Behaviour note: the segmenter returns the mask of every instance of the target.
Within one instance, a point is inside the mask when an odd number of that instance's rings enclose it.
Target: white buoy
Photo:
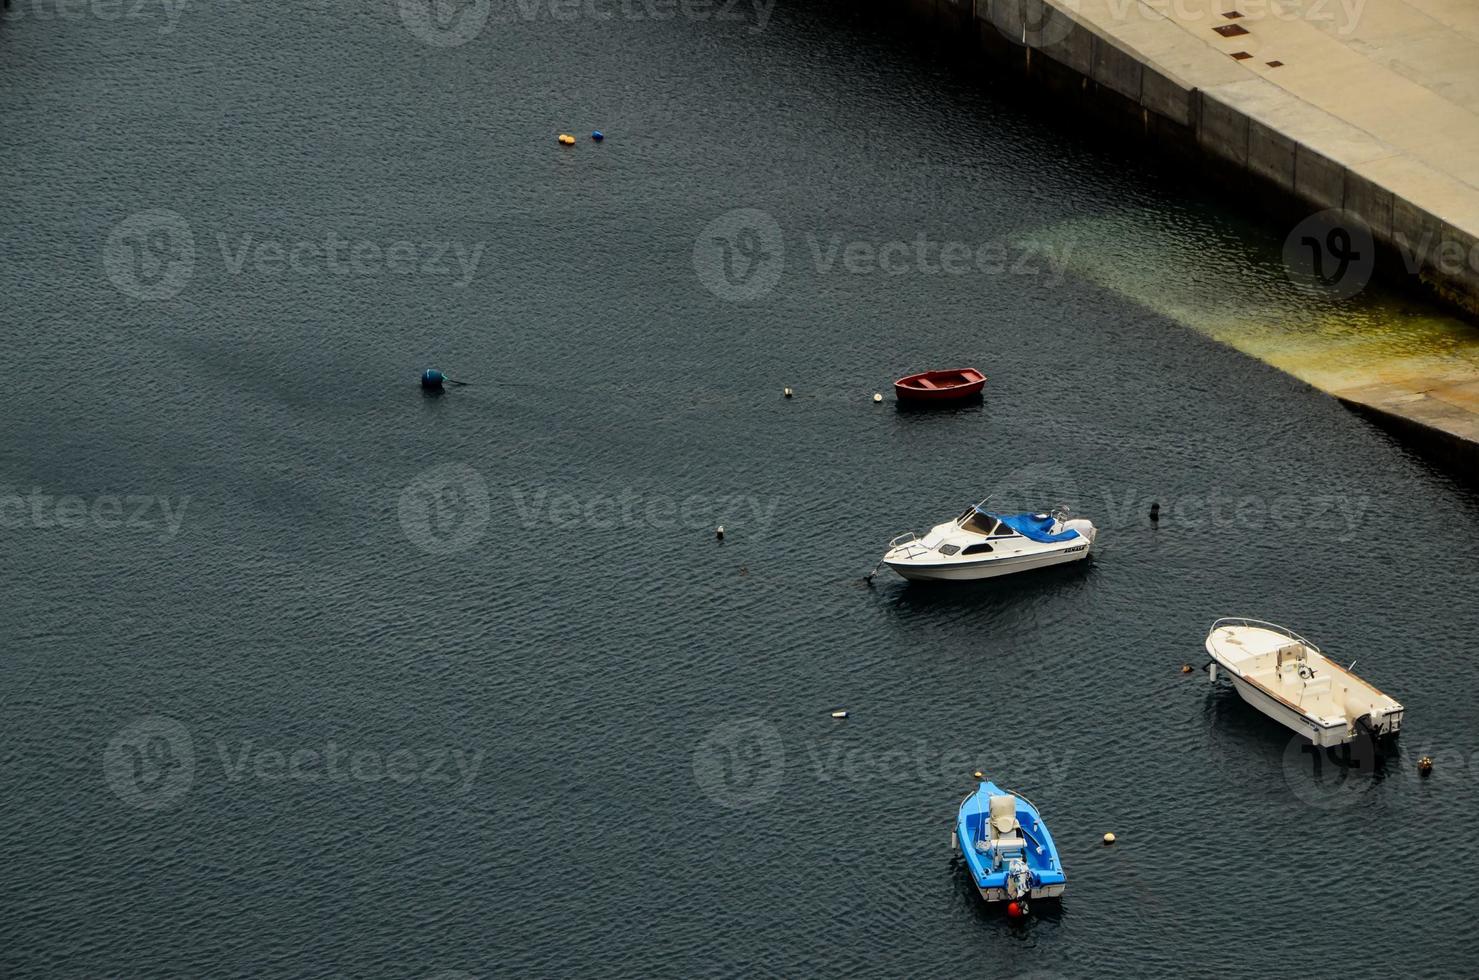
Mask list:
[[[785,387],[783,390],[783,394],[785,398],[789,398],[793,397],[793,389],[789,387]]]
[[[883,401],[883,397],[881,393],[875,393],[873,397],[873,403],[880,403]]]
[[[845,710],[835,710],[830,713],[831,717],[835,719],[846,719],[849,713]]]
[[[1105,845],[1111,845],[1115,843],[1116,837],[1113,832],[1104,834],[1103,841]]]
[[[716,538],[719,540],[723,540],[725,535],[725,528],[721,525],[716,528]]]

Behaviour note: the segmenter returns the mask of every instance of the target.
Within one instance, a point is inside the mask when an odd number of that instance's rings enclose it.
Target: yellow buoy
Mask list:
[[[1104,834],[1103,841],[1106,846],[1115,843],[1116,837],[1113,832]]]
[[[563,133],[558,136],[558,142],[564,145],[572,145],[576,142],[573,135]]]
[[[875,393],[873,397],[873,403],[880,403],[883,401],[883,397],[881,393]]]
[[[1191,674],[1192,670],[1191,666],[1184,664],[1181,669],[1181,674]]]
[[[973,777],[979,780],[985,779],[984,774],[981,770],[977,770],[972,773]]]

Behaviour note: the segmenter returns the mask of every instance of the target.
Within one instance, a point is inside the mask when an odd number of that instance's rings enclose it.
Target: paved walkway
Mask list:
[[[1297,142],[1310,145],[1455,226],[1479,233],[1479,4],[1467,0],[1059,0],[1076,16],[1185,84],[1207,91],[1270,124]]]

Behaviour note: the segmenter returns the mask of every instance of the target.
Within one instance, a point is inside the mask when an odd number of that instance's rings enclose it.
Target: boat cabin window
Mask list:
[[[962,556],[991,552],[993,549],[991,544],[982,542],[970,545],[964,548],[962,552]]]
[[[963,530],[983,535],[989,535],[998,523],[995,518],[971,508],[960,518],[959,525]]]

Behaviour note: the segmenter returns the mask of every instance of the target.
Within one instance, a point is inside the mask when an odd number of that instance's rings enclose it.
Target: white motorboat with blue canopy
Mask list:
[[[910,581],[971,581],[1082,560],[1088,556],[1097,532],[1091,521],[1071,518],[1064,507],[1045,513],[1000,513],[988,510],[983,502],[967,509],[959,518],[936,526],[922,537],[910,531],[895,538],[880,562]]]
[[[1260,712],[1309,739],[1317,746],[1326,747],[1349,743],[1362,734],[1374,738],[1397,735],[1401,725],[1405,707],[1324,654],[1319,648],[1293,631],[1271,623],[1243,618],[1221,618],[1211,625],[1204,646],[1213,659],[1208,665],[1210,680],[1216,681],[1219,666],[1227,673],[1241,698]]]

